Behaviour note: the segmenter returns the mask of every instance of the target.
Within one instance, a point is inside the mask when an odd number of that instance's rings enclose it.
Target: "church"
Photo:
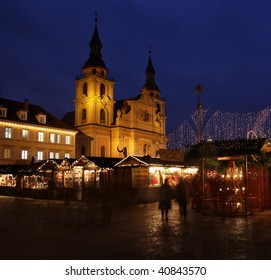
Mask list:
[[[74,101],[75,111],[67,113],[61,120],[80,131],[77,135],[76,153],[77,157],[83,155],[97,157],[107,157],[122,158],[128,155],[159,157],[159,150],[166,149],[167,140],[166,135],[166,124],[165,101],[160,95],[160,91],[155,80],[155,72],[152,61],[150,50],[146,70],[146,79],[145,83],[137,96],[128,97],[121,100],[115,100],[114,93],[114,79],[108,76],[108,69],[102,57],[102,44],[99,35],[96,17],[93,34],[89,43],[90,51],[89,56],[83,66],[81,75],[76,77],[75,81],[76,85],[75,97]]]

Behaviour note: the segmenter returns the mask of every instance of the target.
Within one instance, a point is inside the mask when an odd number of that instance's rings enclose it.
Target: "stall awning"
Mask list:
[[[188,153],[188,157],[218,157],[222,158],[223,157],[248,155],[257,154],[261,152],[271,152],[271,146],[269,140],[265,138],[260,139],[243,139],[231,140],[219,141],[200,143],[192,146]]]

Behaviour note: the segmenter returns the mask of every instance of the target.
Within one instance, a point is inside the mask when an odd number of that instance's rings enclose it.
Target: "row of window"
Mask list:
[[[89,84],[85,83],[84,82],[82,90],[84,95],[88,96],[88,85]],[[105,96],[105,86],[102,82],[100,85],[100,96],[101,98],[104,94]]]
[[[106,114],[104,109],[101,109],[100,112],[100,123],[103,123],[103,125],[106,121]],[[82,121],[86,121],[87,117],[87,111],[84,107],[84,109],[82,109]]]
[[[25,149],[23,149],[19,152],[21,153],[20,158],[23,160],[28,160],[30,159],[30,155],[29,150]],[[6,159],[11,159],[11,153],[12,149],[8,148],[4,148],[3,151],[3,158]],[[36,156],[37,160],[42,160],[46,158],[48,157],[46,156],[44,151],[37,151],[37,155]],[[60,157],[60,153],[58,152],[49,152],[49,158],[54,159],[59,159]],[[70,157],[70,153],[65,153],[64,156],[64,158],[68,158]]]
[[[21,110],[16,112],[18,117],[19,117],[19,119],[26,121],[28,120],[28,112],[25,110]],[[35,115],[36,118],[39,123],[41,123],[45,124],[46,122],[46,115],[40,113],[40,114]],[[3,107],[1,107],[0,110],[0,117],[2,117],[6,118],[7,116],[7,108]]]
[[[61,143],[61,136],[60,134],[50,133],[49,136],[49,142],[52,143]],[[5,128],[4,137],[8,139],[10,139],[12,138],[12,134],[13,130],[11,127],[7,127]],[[23,140],[29,140],[30,134],[29,130],[23,129],[22,128],[22,132],[21,136]],[[45,132],[37,132],[37,141],[40,142],[45,142]],[[70,143],[71,145],[71,136],[69,135],[65,135],[64,143],[69,145]]]

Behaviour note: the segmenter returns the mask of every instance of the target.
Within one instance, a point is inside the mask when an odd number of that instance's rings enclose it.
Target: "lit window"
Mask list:
[[[22,138],[23,140],[27,140],[29,135],[29,131],[24,129],[22,131]]]
[[[54,158],[54,153],[53,152],[49,152],[49,158],[52,159]]]
[[[55,142],[55,134],[51,133],[50,136],[50,142],[53,143]]]
[[[57,151],[55,154],[55,159],[59,159],[59,153]]]
[[[28,158],[28,151],[26,150],[22,150],[21,153],[21,159],[27,160]]]
[[[44,142],[44,132],[38,132],[38,141],[40,142]]]
[[[0,108],[0,117],[6,117],[7,115],[7,109],[5,108]]]
[[[7,148],[5,148],[4,151],[4,155],[3,155],[5,159],[7,159],[11,158],[11,149]]]
[[[39,114],[37,114],[36,117],[38,121],[38,122],[42,123],[46,123],[46,115],[41,113]]]
[[[40,122],[41,123],[45,123],[45,117],[44,116],[40,116],[39,120]]]
[[[21,111],[20,114],[20,119],[23,120],[27,120],[27,112],[23,111]]]
[[[37,154],[37,159],[39,160],[43,160],[43,151],[38,151]]]
[[[5,138],[11,138],[12,134],[12,129],[8,127],[6,127],[5,130]]]
[[[56,136],[55,140],[57,140],[54,142],[59,143],[61,142],[61,138],[60,134],[56,134],[55,136]]]
[[[69,153],[65,153],[64,158],[70,158],[70,154]]]
[[[66,135],[65,140],[66,140],[65,143],[67,144],[71,144],[71,137],[68,135]]]

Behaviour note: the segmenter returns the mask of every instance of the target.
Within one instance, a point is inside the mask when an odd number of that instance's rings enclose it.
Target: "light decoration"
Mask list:
[[[202,109],[201,124],[201,139],[206,142],[210,140],[215,141],[240,139],[255,138],[271,138],[271,110],[269,106],[264,109],[256,112],[240,113],[221,112],[220,110],[215,111],[208,119],[207,117],[208,109]],[[168,149],[173,149],[188,150],[190,146],[197,143],[197,129],[196,125],[197,117],[197,110],[190,116],[192,121],[186,120],[174,131],[168,135],[168,143],[167,145]]]
[[[63,133],[67,134],[74,135],[78,133],[78,131],[66,130],[63,129],[63,130],[55,128],[49,127],[40,126],[36,125],[20,124],[11,122],[1,121],[0,120],[0,125],[9,127],[13,127],[17,128],[26,129],[42,131],[52,132],[59,133]]]

